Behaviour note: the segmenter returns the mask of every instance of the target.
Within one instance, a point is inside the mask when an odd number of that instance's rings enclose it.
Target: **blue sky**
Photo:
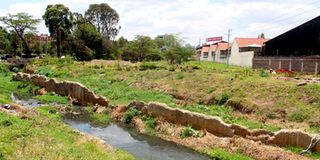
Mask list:
[[[228,29],[232,28],[232,34],[231,38],[238,37],[256,37],[261,33],[265,33],[267,38],[271,38],[284,32],[315,17],[320,15],[320,0],[224,0],[132,0],[9,0],[1,0],[0,11],[0,17],[9,13],[26,12],[40,19],[47,5],[61,3],[67,6],[72,11],[83,13],[91,3],[107,3],[119,13],[121,29],[119,36],[123,36],[129,39],[133,39],[137,35],[148,35],[152,37],[166,33],[176,33],[183,37],[187,43],[195,45],[199,43],[199,38],[203,42],[206,37],[219,36],[223,36],[226,41],[226,34]],[[43,22],[38,27],[39,33],[47,33],[48,31]]]

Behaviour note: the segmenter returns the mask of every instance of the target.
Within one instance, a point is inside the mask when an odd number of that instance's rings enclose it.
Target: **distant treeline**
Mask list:
[[[38,37],[36,27],[40,23],[40,19],[37,19],[26,13],[9,14],[0,18],[0,20],[5,26],[0,26],[0,54],[8,54],[16,56],[32,57],[36,55],[45,54],[55,55],[59,57],[63,55],[72,55],[78,60],[105,59],[120,59],[134,61],[157,60],[168,60],[169,63],[179,63],[190,59],[194,53],[194,48],[190,45],[185,45],[182,39],[178,35],[172,34],[167,34],[159,36],[153,39],[147,36],[137,35],[134,40],[130,41],[121,36],[117,41],[115,38],[118,34],[121,28],[118,23],[120,19],[118,12],[105,3],[100,4],[91,4],[84,14],[69,11],[69,8],[62,4],[48,5],[42,18],[45,22],[45,24],[49,31],[49,36],[42,35]]]

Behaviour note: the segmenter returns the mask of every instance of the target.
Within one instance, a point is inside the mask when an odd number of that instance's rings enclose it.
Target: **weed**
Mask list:
[[[219,105],[223,105],[228,101],[230,97],[230,93],[226,92],[222,94],[219,99],[218,104]]]
[[[130,124],[131,123],[133,118],[141,113],[140,112],[140,111],[134,108],[129,108],[125,113],[123,119],[123,120],[126,124]]]
[[[209,150],[207,150],[202,152],[209,154],[209,155],[212,159],[219,160],[253,160],[252,158],[245,156],[240,153],[231,153],[223,149],[217,148]]]
[[[260,75],[259,73],[260,77],[268,77],[269,75],[268,71],[266,69],[262,69],[261,71],[260,69]]]
[[[308,120],[310,117],[310,113],[304,110],[300,110],[293,112],[289,117],[289,119],[290,121],[303,122],[306,120]]]
[[[202,137],[206,134],[202,133],[204,132],[198,131],[194,129],[190,126],[189,126],[184,129],[183,130],[180,135],[181,138],[194,137]]]
[[[148,62],[142,62],[144,63],[140,64],[139,70],[143,71],[148,70],[153,70],[158,68],[158,66],[156,66],[156,64]]]

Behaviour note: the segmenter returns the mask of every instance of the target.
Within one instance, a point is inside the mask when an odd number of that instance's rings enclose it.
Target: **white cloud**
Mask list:
[[[226,37],[226,33],[229,28],[233,28],[232,37],[254,37],[263,32],[268,37],[272,37],[281,33],[319,15],[320,11],[317,5],[320,5],[320,2],[307,2],[303,0],[285,0],[281,1],[275,0],[266,0],[262,1],[252,0],[227,0],[223,1],[201,0],[164,0],[160,1],[156,0],[142,0],[138,1],[132,0],[93,0],[89,1],[85,0],[42,0],[44,1],[34,3],[28,2],[11,4],[9,8],[0,11],[0,16],[4,13],[9,13],[26,12],[38,18],[41,18],[48,4],[56,4],[61,3],[69,7],[71,11],[83,13],[88,8],[89,4],[96,3],[107,3],[112,7],[117,10],[120,16],[120,24],[122,28],[119,35],[132,39],[137,35],[148,35],[153,37],[160,34],[169,33],[181,33],[181,36],[186,38],[186,41],[195,45],[197,44],[200,37],[203,41],[206,37],[213,36],[222,36]],[[41,33],[48,32],[42,21],[38,28]]]

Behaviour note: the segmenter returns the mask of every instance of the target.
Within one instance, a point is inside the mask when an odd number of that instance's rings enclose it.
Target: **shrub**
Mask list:
[[[125,113],[123,119],[123,120],[126,124],[130,124],[131,123],[133,118],[141,113],[140,112],[140,111],[134,108],[129,108]]]
[[[7,75],[10,71],[7,64],[3,63],[0,63],[0,73],[3,73]]]
[[[171,72],[174,72],[175,71],[175,67],[171,65],[168,70]]]
[[[310,114],[308,112],[301,110],[297,111],[296,111],[291,114],[289,118],[290,121],[302,122],[309,119],[310,118]]]
[[[158,66],[157,66],[153,63],[148,62],[144,62],[140,65],[139,70],[143,71],[146,70],[153,70],[158,68]]]
[[[203,137],[204,135],[204,133],[196,130],[194,129],[190,126],[186,127],[181,133],[180,136],[181,138],[194,137]]]
[[[155,129],[156,125],[157,125],[157,121],[156,118],[148,116],[144,116],[142,119],[145,123],[148,128]]]
[[[260,77],[268,77],[269,75],[268,71],[266,69],[262,69],[261,71],[260,69],[260,75],[259,73]]]
[[[192,65],[192,67],[191,65],[192,69],[197,70],[201,69],[201,67],[197,65]]]
[[[226,92],[224,93],[223,93],[219,99],[218,104],[219,105],[224,105],[230,98],[230,94]]]

